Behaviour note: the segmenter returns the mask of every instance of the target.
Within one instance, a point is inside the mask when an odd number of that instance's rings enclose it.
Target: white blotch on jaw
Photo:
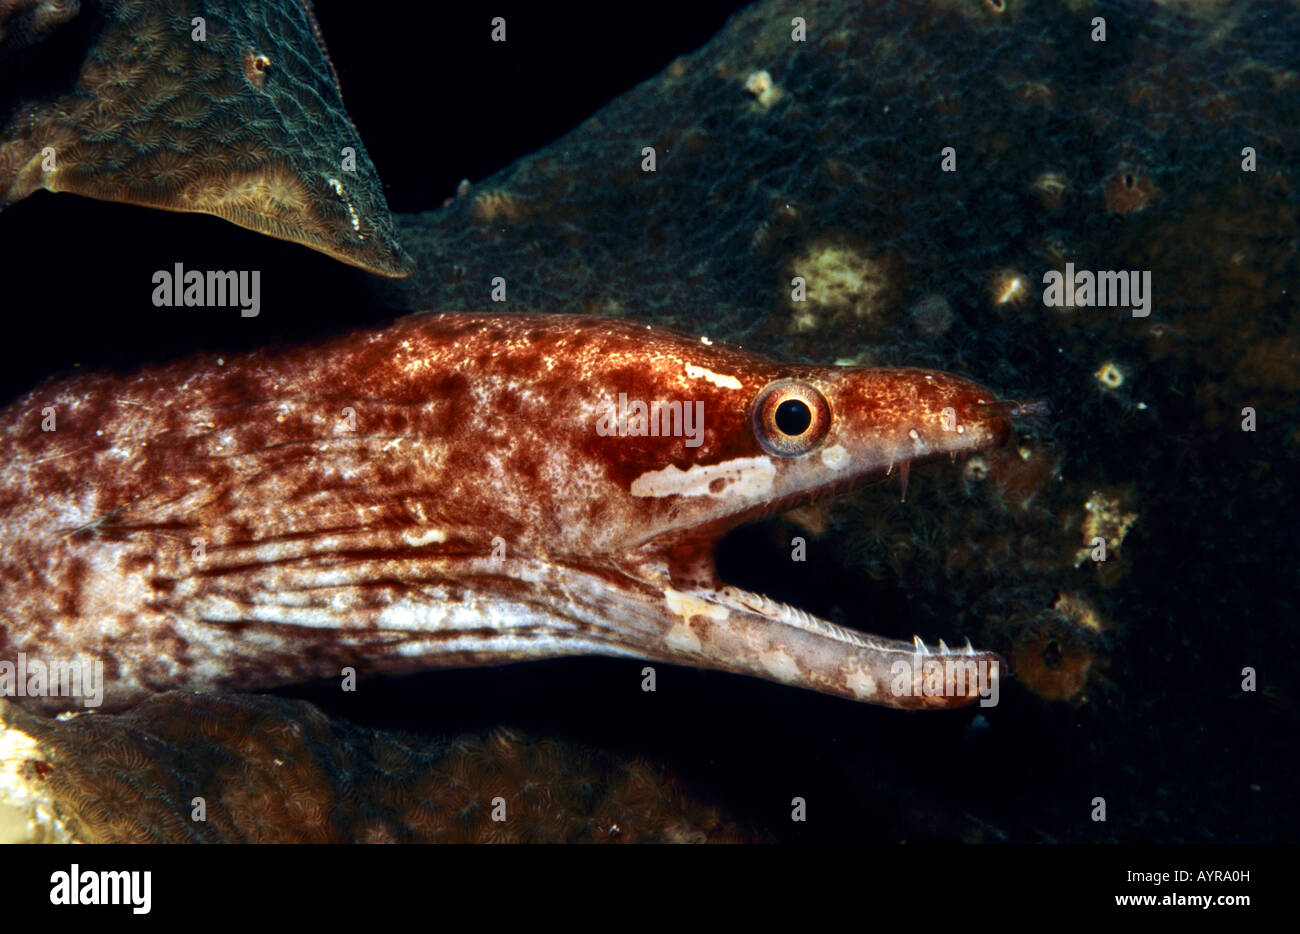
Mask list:
[[[823,450],[821,456],[822,463],[829,469],[838,471],[848,465],[849,459],[848,453],[842,445],[837,444]]]
[[[688,654],[699,654],[703,648],[698,635],[690,626],[690,618],[697,617],[724,621],[730,614],[726,608],[693,595],[670,588],[664,588],[665,603],[669,612],[681,618],[679,622],[674,622],[665,634],[665,644],[671,649]]]
[[[778,682],[787,683],[798,683],[801,679],[801,674],[797,664],[792,656],[786,651],[779,649],[772,649],[762,653],[759,657],[759,662],[771,677]]]
[[[686,375],[690,378],[703,378],[719,387],[739,390],[743,386],[737,377],[717,373],[706,368],[687,363],[685,367]]]
[[[776,469],[768,456],[736,459],[708,465],[695,465],[684,471],[674,465],[640,475],[631,484],[630,491],[633,496],[658,498],[672,496],[730,495],[747,498],[763,497],[771,492]],[[713,493],[709,486],[718,479],[724,480],[724,486],[720,493]]]
[[[727,609],[723,606],[703,599],[692,594],[665,587],[664,593],[667,609],[675,615],[685,617],[700,616],[719,620],[726,619],[729,614]]]
[[[673,624],[665,634],[665,644],[671,649],[688,654],[700,654],[702,647],[700,640],[690,627],[688,619]]]
[[[845,679],[847,687],[854,693],[855,697],[862,699],[873,697],[877,692],[878,688],[874,679],[864,671],[860,669],[848,671]]]

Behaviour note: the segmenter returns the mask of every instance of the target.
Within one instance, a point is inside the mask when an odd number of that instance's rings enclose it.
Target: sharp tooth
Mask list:
[[[946,645],[943,639],[940,639],[938,643],[941,656],[942,655],[948,655],[952,654],[949,649]]]
[[[916,654],[927,656],[932,655],[919,636],[914,635],[914,643]]]
[[[975,654],[973,647],[970,641],[969,637],[967,637],[965,646],[963,651],[965,655],[972,656]]]

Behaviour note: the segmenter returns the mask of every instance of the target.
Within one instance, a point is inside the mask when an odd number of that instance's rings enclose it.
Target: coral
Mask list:
[[[101,0],[93,6],[104,22],[90,35],[74,88],[62,96],[22,96],[21,90],[0,94],[0,207],[25,197],[38,187],[171,210],[207,212],[269,235],[302,243],[343,261],[391,277],[410,271],[410,261],[398,243],[377,173],[344,108],[333,67],[320,43],[310,5],[293,0],[266,0],[256,3],[210,0],[181,7]],[[15,15],[11,3],[0,4],[0,27],[71,19],[78,5],[26,0],[18,7],[38,7],[30,16]],[[287,203],[275,197],[274,186],[249,185],[249,173],[269,180],[288,172],[304,199]],[[108,167],[98,155],[120,135],[132,141],[136,151],[128,161]],[[200,161],[190,158],[198,130],[223,144]],[[204,19],[207,37],[200,42],[191,36],[195,16]],[[345,146],[355,151],[355,169],[343,166]],[[54,147],[55,167],[43,165],[45,148]],[[22,45],[40,44],[28,27]],[[0,31],[0,66],[6,56],[5,34]]]
[[[332,719],[308,703],[266,696],[220,696],[174,692],[156,696],[124,715],[85,714],[58,720],[38,718],[0,699],[0,841],[93,842],[736,842],[763,838],[690,795],[679,782],[643,758],[619,758],[566,742],[530,738],[506,729],[448,740],[380,732]]]
[[[1011,663],[1019,681],[1029,690],[1044,700],[1083,702],[1083,693],[1096,656],[1074,632],[1051,623],[1030,628],[1016,640],[1016,647]]]
[[[1094,542],[1100,539],[1104,542],[1106,551],[1105,559],[1109,560],[1112,554],[1118,552],[1130,528],[1138,518],[1138,514],[1124,511],[1121,497],[1102,491],[1094,491],[1083,506],[1086,516],[1081,524],[1081,529],[1084,545],[1075,555],[1075,567],[1079,566],[1090,557],[1095,547]]]

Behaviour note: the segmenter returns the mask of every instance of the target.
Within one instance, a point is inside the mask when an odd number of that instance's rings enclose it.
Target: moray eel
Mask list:
[[[906,469],[913,462],[985,449],[1004,440],[1018,408],[970,381],[940,372],[784,364],[706,340],[599,317],[421,314],[313,347],[182,361],[125,376],[85,374],[35,390],[0,414],[6,460],[0,474],[0,659],[102,660],[106,709],[121,708],[164,689],[254,690],[357,671],[393,673],[583,654],[626,656],[747,674],[865,702],[901,707],[950,707],[977,699],[974,679],[956,694],[922,690],[923,663],[958,662],[997,675],[997,655],[885,639],[849,630],[717,580],[713,544],[735,525]],[[66,697],[29,697],[18,702],[48,710],[69,706]]]
[[[260,233],[302,244],[349,264],[389,277],[408,276],[414,265],[398,241],[378,175],[343,104],[337,77],[309,4],[299,0],[85,0],[0,0],[0,209],[41,188],[174,211],[212,214]]]

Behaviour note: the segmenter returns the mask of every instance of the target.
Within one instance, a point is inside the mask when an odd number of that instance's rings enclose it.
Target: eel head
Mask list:
[[[871,703],[904,708],[961,706],[995,690],[1001,660],[994,653],[894,641],[843,628],[793,608],[721,583],[714,568],[714,548],[723,534],[743,523],[900,473],[904,483],[911,463],[978,451],[1003,443],[1020,408],[967,379],[935,371],[781,364],[741,350],[642,327],[605,324],[598,330],[568,329],[564,337],[543,339],[537,348],[545,359],[532,369],[561,370],[568,391],[563,404],[547,409],[545,427],[554,456],[549,541],[556,560],[594,575],[585,586],[580,574],[565,584],[571,598],[590,601],[603,651],[739,672]]]

